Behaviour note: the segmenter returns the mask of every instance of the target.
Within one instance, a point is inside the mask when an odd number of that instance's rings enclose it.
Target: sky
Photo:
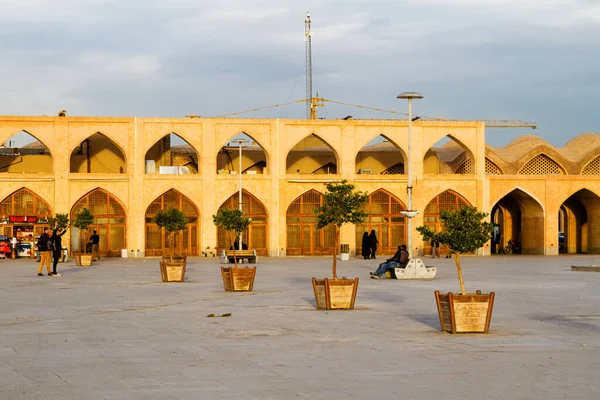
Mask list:
[[[487,129],[487,143],[501,147],[520,136],[532,133],[559,147],[583,132],[600,132],[600,0],[306,0],[213,1],[197,0],[0,0],[0,115],[53,115],[65,108],[68,115],[162,117],[206,116],[211,117],[305,99],[305,58],[304,23],[306,11],[311,13],[312,29],[313,88],[323,99],[406,113],[406,101],[395,98],[400,92],[417,91],[425,97],[413,103],[413,115],[462,120],[514,119],[538,123],[538,129]],[[402,118],[402,116],[327,102],[319,111],[320,118]],[[235,116],[255,118],[306,118],[305,104],[293,104]]]

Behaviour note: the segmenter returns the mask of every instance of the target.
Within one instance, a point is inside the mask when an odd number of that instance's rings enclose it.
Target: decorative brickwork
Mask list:
[[[501,175],[503,174],[499,167],[491,161],[490,160],[486,158],[485,161],[485,170],[486,174],[491,175]]]
[[[471,158],[469,158],[463,162],[455,171],[455,174],[472,174],[474,173],[473,162]]]
[[[600,175],[600,156],[598,156],[586,165],[582,172],[582,175]]]
[[[401,175],[405,173],[404,170],[404,164],[402,163],[398,163],[394,165],[381,172],[382,175],[393,174],[399,174]]]
[[[544,154],[540,154],[528,162],[519,170],[518,175],[564,175],[565,173],[563,169],[553,160],[549,157]]]

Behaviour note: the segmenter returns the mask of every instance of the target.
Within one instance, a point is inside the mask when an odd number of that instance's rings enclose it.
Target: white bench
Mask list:
[[[396,279],[402,280],[415,279],[434,279],[436,274],[436,267],[430,266],[426,266],[421,259],[410,259],[407,264],[405,268],[395,268],[394,272]],[[391,271],[386,271],[386,278],[393,278]]]

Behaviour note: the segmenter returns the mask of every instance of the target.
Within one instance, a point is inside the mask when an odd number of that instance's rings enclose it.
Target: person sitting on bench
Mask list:
[[[379,279],[385,276],[386,271],[395,268],[405,268],[408,262],[408,253],[406,249],[406,245],[399,246],[397,251],[392,258],[387,260],[383,263],[379,265],[378,269],[374,272],[370,272],[373,279]]]
[[[229,250],[233,250],[235,247],[235,250],[239,250],[239,241],[235,241],[233,245],[231,246],[230,246]],[[248,246],[247,244],[242,242],[242,250],[248,250]],[[228,257],[228,259],[229,263],[233,264],[234,262],[234,257]],[[239,257],[240,256],[235,255],[238,260],[239,263],[241,261]]]

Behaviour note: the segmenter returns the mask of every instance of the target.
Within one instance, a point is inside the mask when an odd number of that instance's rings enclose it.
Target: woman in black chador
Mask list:
[[[370,240],[368,232],[364,232],[364,234],[362,238],[362,255],[364,259],[369,259],[370,257],[371,251]]]
[[[377,247],[378,243],[379,243],[376,236],[375,230],[372,230],[369,236],[370,244],[370,252],[371,250],[370,257],[372,259],[376,259],[375,254],[376,256]]]
[[[63,230],[62,233],[59,233],[58,229],[54,228],[50,240],[53,244],[52,254],[53,256],[53,276],[61,276],[57,271],[57,265],[59,260],[62,256],[62,241],[61,237],[66,233],[66,229]]]

